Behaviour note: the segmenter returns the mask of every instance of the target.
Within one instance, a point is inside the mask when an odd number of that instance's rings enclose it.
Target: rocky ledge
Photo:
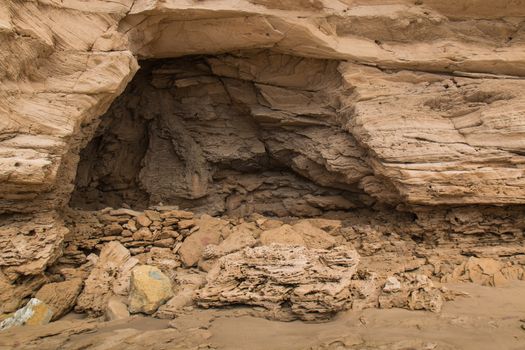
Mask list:
[[[250,307],[251,313],[282,320],[325,320],[345,308],[396,307],[436,311],[456,293],[441,288],[441,282],[466,281],[497,287],[524,278],[525,185],[525,1],[391,0],[208,0],[24,1],[6,0],[0,4],[0,309],[3,328],[58,320],[72,310],[94,317],[121,318],[134,313],[169,319],[192,307]]]

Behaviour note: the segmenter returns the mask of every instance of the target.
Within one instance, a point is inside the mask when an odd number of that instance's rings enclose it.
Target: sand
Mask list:
[[[337,315],[333,320],[324,323],[286,322],[271,321],[250,315],[251,309],[242,308],[214,310],[193,309],[173,321],[136,317],[121,321],[103,322],[71,316],[45,326],[19,327],[0,333],[0,349],[127,349],[248,349],[252,350],[285,349],[410,349],[521,350],[525,349],[525,302],[525,282],[519,281],[504,287],[486,287],[466,283],[445,285],[450,288],[468,293],[468,295],[446,303],[440,313],[394,309],[368,309],[360,311],[351,310]]]

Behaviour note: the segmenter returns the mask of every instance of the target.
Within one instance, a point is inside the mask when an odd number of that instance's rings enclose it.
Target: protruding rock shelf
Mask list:
[[[441,283],[464,282],[500,287],[525,278],[525,0],[157,0],[29,1],[3,0],[0,11],[0,328],[36,324],[54,323],[72,311],[122,324],[141,316],[170,320],[204,307],[237,310],[279,320],[325,321],[340,311],[373,308],[399,308],[440,312],[443,303],[461,294],[442,287]],[[200,345],[210,338],[207,327],[194,327]],[[141,338],[128,328],[119,339],[126,344],[131,337]],[[70,334],[96,329],[88,320]],[[158,337],[175,342],[168,331]]]

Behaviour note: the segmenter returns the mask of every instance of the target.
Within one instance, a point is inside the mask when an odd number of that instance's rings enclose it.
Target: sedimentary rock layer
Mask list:
[[[355,219],[373,222],[380,216],[399,234],[423,244],[483,241],[488,244],[523,241],[525,192],[525,79],[525,4],[523,0],[484,1],[332,0],[300,1],[249,0],[182,1],[132,0],[104,1],[10,1],[0,3],[0,284],[17,300],[1,304],[7,312],[15,311],[20,301],[31,296],[50,277],[46,273],[62,259],[77,264],[85,254],[72,245],[71,233],[93,228],[64,226],[68,204],[90,207],[131,205],[141,209],[160,202],[211,213],[241,216],[259,212],[274,216],[342,215],[353,211]],[[189,266],[196,264],[193,252],[202,248],[196,243],[184,259]],[[154,233],[137,227],[137,240],[147,241]],[[378,233],[376,242],[365,245],[364,251],[374,251],[381,240]],[[86,269],[64,274],[84,274],[94,261],[82,261]]]
[[[2,156],[2,195],[0,207],[3,212],[32,212],[59,208],[66,203],[71,192],[80,150],[92,137],[99,118],[124,88],[137,69],[137,58],[162,58],[201,54],[215,55],[239,50],[266,49],[296,57],[311,57],[331,61],[323,77],[335,84],[340,79],[335,72],[336,61],[348,61],[337,68],[343,77],[342,94],[346,97],[340,106],[331,106],[331,117],[339,119],[338,131],[357,143],[359,150],[352,157],[366,154],[359,166],[335,168],[322,157],[323,150],[346,146],[340,137],[325,138],[321,145],[314,145],[325,162],[319,169],[305,171],[305,163],[320,163],[309,155],[297,158],[294,165],[301,175],[311,177],[322,167],[339,174],[340,181],[356,180],[364,191],[383,202],[430,204],[523,204],[523,158],[522,77],[525,73],[523,42],[523,2],[504,1],[489,5],[478,1],[459,6],[451,2],[374,1],[365,3],[350,1],[283,2],[277,1],[212,1],[191,2],[125,0],[117,2],[96,1],[81,5],[76,2],[7,2],[1,6],[2,64],[2,135],[0,148]],[[276,110],[292,107],[308,109],[321,124],[323,114],[297,97],[289,101],[279,78],[290,66],[269,60],[259,63],[233,56],[229,59],[210,60],[213,74],[254,81],[267,106],[273,111],[271,117],[263,110],[255,111],[258,118],[280,118]],[[307,79],[310,70],[298,63],[296,74],[288,74],[288,83],[312,93],[319,90],[331,94],[320,81]],[[196,197],[203,195],[201,187],[207,174],[198,173]],[[250,154],[262,152],[261,145],[252,144]],[[317,182],[330,182],[330,177],[318,176]],[[304,150],[305,145],[291,143],[295,150]],[[303,94],[303,98],[317,100],[310,94]]]

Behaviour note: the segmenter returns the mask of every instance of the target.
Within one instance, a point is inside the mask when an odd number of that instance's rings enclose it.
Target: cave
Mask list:
[[[187,56],[180,58],[142,60],[140,69],[132,81],[101,118],[95,133],[81,153],[70,207],[97,210],[106,207],[129,207],[143,209],[153,205],[174,205],[194,211],[217,215],[243,216],[255,213],[271,216],[288,216],[311,217],[334,211],[346,211],[368,205],[372,201],[356,184],[369,170],[353,137],[340,128],[345,117],[344,98],[347,93],[342,85],[337,61],[296,57],[264,50],[231,53],[215,56]]]

